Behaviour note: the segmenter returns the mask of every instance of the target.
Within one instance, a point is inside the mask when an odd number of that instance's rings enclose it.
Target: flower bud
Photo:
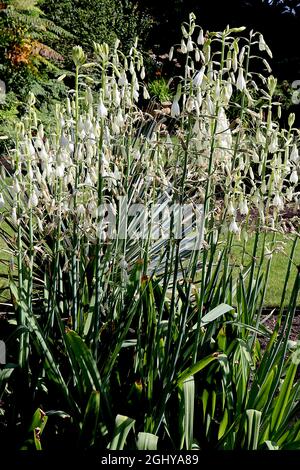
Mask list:
[[[259,50],[262,51],[266,50],[266,42],[265,44],[264,38],[262,34],[260,34],[259,37]]]
[[[211,48],[210,44],[207,43],[205,43],[205,45],[207,44],[207,46],[203,48],[205,58],[205,62],[209,62],[211,58]]]
[[[240,54],[239,55],[239,62],[241,66],[242,64],[244,59],[245,51],[245,45],[241,50]]]
[[[234,49],[232,56],[232,67],[234,72],[236,72],[238,67],[237,53]]]
[[[295,121],[295,113],[290,113],[288,119],[288,121],[289,127],[292,127]]]
[[[272,76],[269,76],[268,79],[268,86],[271,97],[274,93],[277,85],[277,79]]]
[[[174,48],[173,45],[170,49],[168,57],[170,62],[171,60],[172,62],[174,52]]]
[[[85,56],[83,50],[81,46],[74,46],[72,50],[72,58],[74,63],[77,67],[84,64],[85,60]]]

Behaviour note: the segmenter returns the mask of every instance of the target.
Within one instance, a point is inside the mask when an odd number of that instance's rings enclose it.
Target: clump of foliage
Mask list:
[[[21,107],[21,103],[13,92],[3,94],[3,99],[0,100],[0,128],[1,130],[0,135],[1,139],[0,142],[0,155],[2,156],[7,153],[7,148],[13,144],[16,135],[15,132],[15,124],[19,114],[19,108]]]
[[[78,45],[71,51],[75,69],[75,86],[64,102],[57,104],[54,122],[46,127],[36,114],[34,94],[29,95],[26,116],[18,123],[14,149],[10,152],[12,167],[1,181],[2,237],[7,255],[9,304],[6,342],[9,361],[0,372],[0,390],[3,438],[7,447],[54,449],[58,446],[100,449],[285,449],[300,448],[299,399],[299,344],[289,340],[300,287],[300,272],[292,273],[298,235],[299,217],[292,221],[288,236],[293,240],[291,252],[287,254],[287,267],[275,331],[266,329],[261,315],[278,234],[284,231],[283,209],[291,202],[298,204],[299,132],[294,126],[295,115],[289,116],[288,129],[282,129],[275,118],[279,104],[273,101],[277,81],[272,75],[257,77],[251,70],[251,55],[267,55],[269,51],[261,35],[252,31],[248,37],[241,36],[245,28],[230,28],[204,36],[192,13],[182,28],[183,36],[179,53],[184,56],[186,66],[173,98],[171,113],[177,129],[177,136],[160,135],[160,117],[151,120],[151,129],[144,135],[137,130],[149,118],[137,107],[141,96],[147,96],[143,58],[135,44],[125,57],[118,44],[94,44],[96,61],[87,65],[83,49]],[[230,259],[236,243],[242,244],[243,260],[237,268]],[[227,116],[234,105],[239,123],[232,129]],[[254,245],[249,262],[245,260],[247,239],[254,236]],[[294,288],[286,303],[285,287],[292,276]],[[235,89],[242,94],[239,104],[230,100]],[[266,350],[260,349],[260,337],[266,338]],[[257,243],[261,242],[262,252],[257,257]],[[87,73],[93,69],[93,82]],[[261,269],[266,256],[267,266]]]
[[[56,81],[55,77],[60,70],[63,58],[59,53],[49,46],[50,41],[57,38],[72,36],[45,17],[44,13],[38,7],[40,2],[36,0],[8,0],[0,4],[0,26],[1,30],[0,47],[0,79],[4,82],[7,93],[3,102],[0,106],[1,135],[9,134],[10,137],[15,134],[15,117],[24,113],[26,107],[24,103],[30,91],[34,93],[39,103],[45,111],[45,117],[52,114],[52,102],[61,98],[65,90],[65,85]],[[6,155],[12,139],[0,142],[0,155]]]
[[[62,61],[63,57],[57,52],[47,45],[47,41],[53,38],[57,38],[69,34],[45,17],[44,13],[38,8],[39,0],[9,0],[1,4],[0,11],[0,26],[2,32],[0,42],[0,52],[1,66],[0,71],[1,79],[5,81],[8,92],[12,91],[21,99],[25,98],[30,91],[34,91],[36,95],[49,95],[49,89],[55,82],[49,83],[51,74],[59,69],[56,64]]]
[[[117,37],[121,40],[123,50],[128,51],[138,36],[142,42],[146,38],[151,22],[150,18],[141,12],[135,2],[130,0],[121,1],[119,0],[103,0],[100,2],[97,0],[63,0],[59,2],[52,0],[43,1],[42,9],[52,21],[66,30],[72,33],[76,40],[85,50],[90,58],[93,50],[93,42],[105,42],[112,46]],[[71,51],[74,41],[66,38],[59,41],[53,41],[55,46],[67,59],[71,60]]]
[[[156,79],[149,83],[148,87],[150,95],[151,96],[157,99],[160,103],[167,102],[171,100],[173,95],[168,82],[168,81],[163,77]]]

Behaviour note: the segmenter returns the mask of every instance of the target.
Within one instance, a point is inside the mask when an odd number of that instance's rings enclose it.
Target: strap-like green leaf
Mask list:
[[[67,346],[71,349],[71,357],[73,365],[75,365],[74,369],[77,373],[76,374],[76,380],[79,384],[83,382],[84,389],[88,390],[91,393],[92,390],[97,391],[95,390],[101,391],[101,380],[98,368],[96,363],[93,357],[91,352],[80,336],[74,331],[69,330],[66,334],[66,342]]]
[[[201,322],[201,326],[205,326],[209,323],[215,320],[226,313],[233,310],[233,307],[230,306],[224,303],[223,303],[219,305],[202,317]]]
[[[247,449],[250,450],[257,450],[258,442],[262,413],[259,411],[251,409],[252,410],[246,410],[247,424]]]
[[[157,450],[158,438],[158,437],[151,433],[139,432],[138,434],[137,445],[137,449],[140,450]]]
[[[117,415],[115,425],[114,436],[111,442],[108,446],[108,449],[113,450],[123,450],[127,437],[130,431],[134,426],[135,422],[135,420],[126,416],[121,415]]]
[[[271,433],[275,431],[279,428],[282,421],[286,416],[286,409],[290,396],[294,381],[294,380],[298,365],[293,362],[291,362],[286,375],[279,394],[276,399],[276,404],[272,414],[271,423],[271,428],[270,426]]]
[[[228,424],[228,412],[227,408],[225,408],[223,416],[221,421],[220,424],[218,432],[218,439],[221,439],[225,432],[227,428]]]
[[[84,418],[80,435],[80,440],[83,447],[88,447],[94,443],[96,437],[97,427],[100,409],[100,391],[92,391],[85,412]]]
[[[194,418],[194,412],[195,392],[195,388],[194,377],[192,376],[183,382],[184,406],[184,438],[187,451],[192,449],[193,440]]]
[[[198,372],[202,370],[208,365],[222,355],[221,355],[217,353],[213,353],[215,354],[206,357],[197,362],[196,364],[188,368],[179,375],[177,380],[178,384],[181,384],[190,377],[194,375]]]

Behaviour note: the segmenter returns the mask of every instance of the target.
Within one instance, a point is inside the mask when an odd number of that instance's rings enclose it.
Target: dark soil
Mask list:
[[[300,315],[298,315],[294,317],[290,334],[289,339],[293,341],[297,341],[299,339],[300,333]],[[273,316],[269,318],[264,322],[264,326],[268,328],[271,332],[273,332],[277,321],[277,319],[276,315],[273,315]],[[265,350],[267,346],[268,342],[268,338],[259,336],[259,341],[263,350]],[[283,320],[282,323],[283,325]]]

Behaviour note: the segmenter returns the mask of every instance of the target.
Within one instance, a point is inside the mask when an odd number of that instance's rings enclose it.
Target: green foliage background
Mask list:
[[[55,0],[47,0],[43,2],[42,7],[48,18],[66,30],[72,33],[73,37],[66,40],[53,41],[53,43],[67,59],[70,59],[70,50],[74,44],[79,44],[87,51],[92,51],[92,42],[105,42],[111,45],[117,37],[121,40],[123,49],[128,49],[137,35],[145,40],[151,24],[150,16],[142,13],[135,2],[128,0],[123,1],[117,0],[63,0],[59,2]]]

